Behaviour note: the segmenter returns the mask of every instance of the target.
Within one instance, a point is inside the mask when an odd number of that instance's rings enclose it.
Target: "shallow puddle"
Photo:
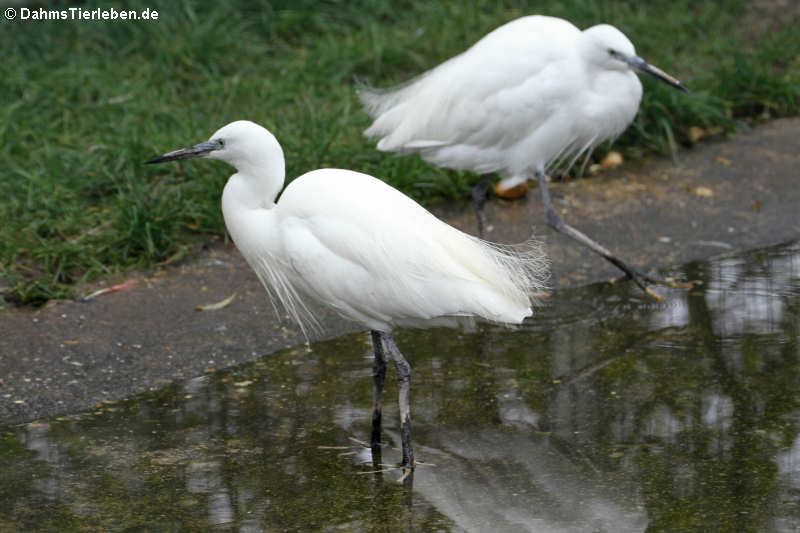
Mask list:
[[[70,416],[0,429],[0,531],[503,531],[737,531],[799,531],[800,522],[800,244],[796,243],[689,265],[673,274],[705,282],[692,290],[668,290],[666,304],[658,304],[626,285],[597,285],[556,293],[534,319],[514,331],[488,325],[467,333],[448,330],[397,331],[395,337],[413,367],[411,400],[415,449],[421,464],[412,478],[398,484],[399,470],[375,474],[369,449],[358,443],[369,438],[372,385],[370,340],[364,333],[275,353],[244,366],[174,384],[164,389]],[[384,414],[384,440],[399,447],[394,374],[390,367]],[[388,445],[382,461],[397,462],[400,451]]]

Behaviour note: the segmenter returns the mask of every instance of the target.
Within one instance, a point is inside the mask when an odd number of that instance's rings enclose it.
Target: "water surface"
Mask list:
[[[800,519],[800,244],[794,243],[688,265],[673,274],[704,282],[691,291],[668,291],[666,304],[657,304],[627,285],[597,285],[554,293],[537,317],[513,332],[489,325],[472,332],[402,330],[395,337],[413,366],[411,403],[415,447],[420,464],[413,478],[398,484],[399,470],[375,474],[369,450],[357,443],[370,437],[371,359],[368,335],[359,334],[275,353],[240,367],[175,383],[161,390],[72,415],[0,429],[0,531],[210,531],[543,531],[799,531]],[[398,447],[396,393],[390,368],[384,416],[384,440]],[[385,463],[399,460],[399,451],[389,447],[382,456]]]

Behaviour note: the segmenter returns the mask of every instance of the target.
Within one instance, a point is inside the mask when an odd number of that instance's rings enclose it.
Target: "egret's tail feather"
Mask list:
[[[550,270],[550,262],[540,241],[532,237],[523,243],[512,245],[501,244],[484,241],[480,241],[491,253],[492,258],[499,268],[506,273],[506,277],[515,291],[524,294],[529,298],[533,306],[540,303],[536,297],[536,293],[541,293],[549,288]]]
[[[356,79],[356,92],[363,106],[369,115],[374,118],[378,116],[381,112],[381,102],[385,100],[381,97],[386,92],[372,86],[360,79]]]
[[[389,88],[376,88],[361,80],[356,80],[356,91],[358,96],[367,112],[371,117],[376,118],[393,108],[403,101],[406,101],[415,92],[421,87],[419,82],[427,76],[430,72],[426,72],[409,80]]]

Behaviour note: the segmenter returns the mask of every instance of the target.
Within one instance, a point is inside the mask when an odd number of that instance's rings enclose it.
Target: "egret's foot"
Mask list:
[[[644,274],[628,267],[622,269],[620,265],[615,263],[619,267],[627,274],[610,282],[614,284],[624,281],[631,280],[647,294],[659,302],[663,302],[665,298],[652,290],[648,285],[658,285],[676,289],[691,289],[696,285],[701,284],[702,280],[681,281],[677,281],[673,278],[660,279]]]
[[[363,473],[375,473],[392,471],[396,470],[413,471],[417,465],[434,466],[433,464],[420,462],[415,460],[412,449],[409,460],[409,453],[403,453],[403,449],[392,446],[388,443],[378,442],[369,443],[352,436],[348,436],[348,439],[355,444],[344,446],[334,446],[318,445],[317,449],[322,450],[335,451],[337,457],[357,456],[363,454],[365,449],[370,451],[373,458],[374,459],[372,463],[375,469]],[[393,465],[389,465],[381,462],[381,451],[388,448],[401,453],[402,457],[401,462]]]
[[[704,284],[702,280],[678,281],[673,278],[665,278],[664,282],[665,282],[667,286],[671,288],[682,289],[691,289],[698,285]]]
[[[413,459],[409,462],[403,461],[397,466],[400,468],[413,470],[416,466],[417,462]]]
[[[393,466],[393,469],[414,470],[417,464],[425,464],[423,463],[418,463],[415,458],[412,448],[398,448],[388,444],[378,443],[372,445],[372,452],[374,456],[381,457],[381,452],[383,447],[391,448],[394,451],[399,451],[401,454],[401,461]]]
[[[413,474],[413,467],[410,468],[404,467],[402,476],[398,479],[398,483],[401,483],[405,481],[409,476]]]
[[[383,463],[376,465],[376,469],[358,472],[358,474],[372,474],[393,472],[398,471],[402,471],[401,477],[397,481],[402,482],[407,477],[414,472],[417,466],[424,467],[436,467],[436,465],[432,463],[428,463],[417,461],[412,468],[410,467],[402,465],[392,465]]]
[[[379,454],[382,443],[369,444],[352,436],[348,436],[348,440],[352,441],[354,444],[345,446],[321,445],[317,446],[317,449],[321,450],[325,450],[339,452],[335,455],[339,457],[356,456],[364,454],[364,450],[370,450],[374,456],[376,449]]]

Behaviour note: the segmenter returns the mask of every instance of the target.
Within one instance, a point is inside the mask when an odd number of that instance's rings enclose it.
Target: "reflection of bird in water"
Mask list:
[[[428,469],[414,480],[414,490],[455,523],[459,530],[471,532],[493,531],[545,533],[575,531],[604,531],[617,533],[642,532],[647,529],[648,519],[639,495],[617,477],[612,480],[597,470],[588,458],[578,459],[554,443],[553,437],[526,432],[474,429],[467,433],[461,430],[436,432],[435,441],[426,442],[430,458],[438,467]]]
[[[680,82],[637,56],[630,40],[615,27],[603,23],[581,31],[566,20],[544,16],[530,16],[517,19],[492,31],[465,52],[450,59],[406,84],[387,90],[363,88],[358,93],[374,121],[364,134],[379,139],[377,149],[405,154],[413,153],[438,166],[484,174],[473,190],[479,233],[483,237],[485,201],[491,172],[503,177],[497,187],[506,191],[523,184],[535,176],[540,186],[547,225],[582,243],[616,266],[650,295],[662,299],[646,287],[647,283],[677,284],[651,278],[629,267],[604,247],[564,222],[552,207],[545,172],[559,166],[571,166],[583,153],[587,156],[600,142],[615,138],[634,120],[642,95],[642,87],[636,73],[645,73],[686,92]]]
[[[518,324],[531,314],[531,294],[543,287],[548,263],[537,245],[521,248],[494,245],[458,231],[438,219],[408,197],[374,177],[347,170],[333,169],[316,170],[302,175],[286,186],[278,203],[274,202],[284,183],[284,157],[279,143],[269,131],[249,121],[236,121],[215,132],[208,141],[152,159],[149,164],[194,157],[217,158],[234,166],[237,172],[229,178],[222,195],[222,208],[226,226],[238,248],[271,294],[275,295],[303,329],[318,326],[303,297],[322,303],[371,330],[376,362],[373,369],[375,388],[372,446],[378,448],[380,437],[382,394],[387,359],[393,359],[397,371],[404,467],[415,465],[410,435],[409,390],[410,368],[390,333],[393,326],[457,326],[481,318],[495,323]]]

